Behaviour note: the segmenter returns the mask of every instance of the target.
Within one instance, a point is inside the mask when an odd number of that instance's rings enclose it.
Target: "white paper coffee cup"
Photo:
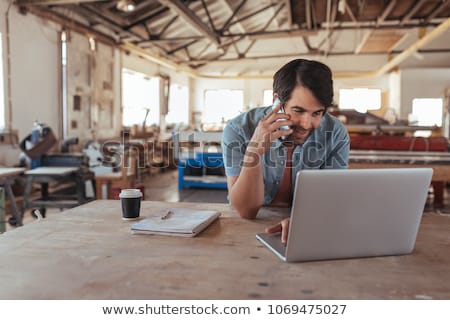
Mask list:
[[[142,193],[139,189],[122,189],[119,195],[121,200],[122,214],[122,220],[134,220],[139,218]]]
[[[119,195],[120,198],[137,198],[141,197],[142,199],[142,192],[139,190],[141,189],[122,189]]]

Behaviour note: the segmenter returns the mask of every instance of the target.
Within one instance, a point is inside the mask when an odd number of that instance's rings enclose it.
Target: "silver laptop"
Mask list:
[[[337,170],[304,170],[297,173],[287,245],[282,245],[279,234],[257,234],[257,238],[283,260],[288,262],[299,261],[307,261],[408,254],[413,251],[418,230],[427,197],[433,171],[431,168],[401,168],[397,169],[359,169]]]

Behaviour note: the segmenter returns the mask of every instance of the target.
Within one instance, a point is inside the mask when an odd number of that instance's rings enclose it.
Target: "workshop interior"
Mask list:
[[[179,202],[228,202],[226,180],[221,147],[222,132],[228,122],[243,112],[273,103],[272,79],[274,73],[289,60],[300,58],[317,60],[329,66],[334,75],[334,104],[328,111],[345,125],[351,140],[349,168],[432,167],[434,171],[425,210],[450,214],[450,1],[270,0],[253,1],[237,0],[122,0],[106,1],[84,0],[9,0],[0,2],[0,234],[96,200],[118,200],[122,188],[140,189],[144,200]]]

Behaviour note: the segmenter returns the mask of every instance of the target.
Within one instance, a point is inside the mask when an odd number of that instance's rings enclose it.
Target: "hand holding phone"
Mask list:
[[[281,102],[279,98],[276,98],[272,106],[272,110],[276,108]],[[290,128],[289,126],[285,125],[279,127],[279,130],[289,130]],[[282,105],[278,112],[279,113],[285,114],[284,110],[284,106]],[[281,138],[282,140],[286,139],[286,136],[282,136]],[[276,121],[283,121],[286,119],[279,119]]]

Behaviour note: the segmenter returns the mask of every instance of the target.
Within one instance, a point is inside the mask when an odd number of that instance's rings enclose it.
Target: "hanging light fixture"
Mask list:
[[[119,0],[117,3],[116,8],[124,12],[131,12],[135,10],[136,6],[135,2],[132,0]]]

